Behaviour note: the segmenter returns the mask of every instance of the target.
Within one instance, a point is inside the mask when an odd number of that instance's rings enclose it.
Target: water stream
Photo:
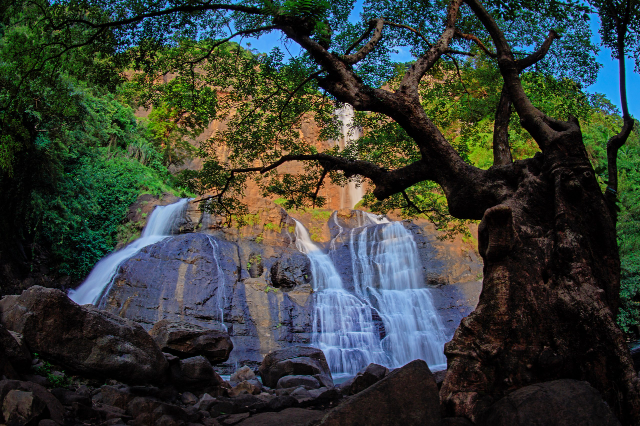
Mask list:
[[[353,293],[347,291],[330,257],[312,242],[307,231],[300,223],[296,222],[296,247],[310,258],[313,277],[312,281],[315,297],[312,344],[323,350],[333,374],[354,374],[362,368],[372,362],[395,368],[415,359],[424,359],[434,370],[445,368],[446,364],[443,349],[446,339],[442,322],[433,304],[429,289],[425,288],[421,265],[416,245],[411,234],[398,222],[392,222],[368,213],[357,212],[358,227],[351,229],[339,228],[340,233],[330,243],[330,252],[336,250],[336,241],[340,238],[348,244],[352,265]],[[376,316],[384,325],[382,333],[375,320]]]
[[[140,238],[134,241],[122,249],[112,253],[99,261],[85,280],[77,289],[69,291],[69,297],[79,304],[97,304],[103,294],[107,294],[121,264],[145,247],[158,242],[170,236],[176,222],[183,217],[187,206],[188,199],[182,199],[177,202],[166,206],[157,206],[152,212]]]

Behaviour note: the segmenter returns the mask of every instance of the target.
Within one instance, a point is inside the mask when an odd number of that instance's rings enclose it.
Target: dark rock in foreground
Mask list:
[[[318,425],[327,426],[366,426],[375,424],[377,426],[441,426],[441,422],[438,390],[433,376],[426,363],[421,360],[415,360],[398,369],[391,372],[383,379],[348,400],[329,412]]]
[[[384,378],[389,372],[387,368],[378,364],[372,363],[358,372],[356,376],[352,378],[340,385],[341,392],[345,395],[354,395],[364,390]]]
[[[43,387],[34,383],[15,380],[4,380],[0,382],[0,401],[2,404],[2,416],[0,416],[0,422],[3,423],[20,425],[33,424],[38,424],[38,420],[50,419],[60,425],[64,423],[64,409],[61,403],[49,392]]]
[[[233,344],[225,327],[219,323],[211,323],[207,328],[187,322],[175,322],[164,319],[158,322],[154,326],[149,332],[159,346],[164,351],[175,355],[181,358],[186,358],[196,356],[203,356],[213,364],[224,362],[228,359],[233,348]]]
[[[259,369],[259,373],[262,378],[263,384],[274,389],[282,377],[291,375],[302,376],[313,376],[322,386],[333,387],[333,382],[330,371],[324,353],[320,350],[315,348],[302,346],[291,347],[271,352],[264,359]]]
[[[7,329],[22,334],[30,350],[72,371],[89,376],[111,378],[130,383],[159,383],[165,380],[168,363],[156,343],[141,326],[133,322],[97,309],[90,305],[80,306],[68,298],[62,291],[35,286],[24,291],[20,296],[7,296],[0,301],[0,309],[1,321]]]
[[[496,402],[483,413],[477,423],[480,426],[535,426],[539,425],[552,426],[620,426],[619,422],[597,390],[590,386],[588,382],[566,379],[536,384],[521,388]]]

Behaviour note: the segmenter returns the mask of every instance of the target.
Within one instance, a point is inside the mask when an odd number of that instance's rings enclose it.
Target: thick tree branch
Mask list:
[[[509,142],[508,127],[511,114],[511,103],[507,89],[503,86],[499,102],[496,111],[493,138],[493,162],[494,166],[510,164],[512,161],[512,157]]]
[[[350,55],[346,55],[342,56],[342,60],[346,63],[352,65],[357,63],[364,59],[375,47],[382,38],[382,32],[384,24],[384,20],[378,19],[373,22],[374,26],[372,38],[356,53]],[[360,38],[357,43],[359,43],[364,38]],[[366,33],[370,33],[370,30]]]
[[[505,82],[504,84],[509,93],[511,101],[519,114],[523,126],[534,138],[543,152],[548,148],[547,143],[553,140],[557,132],[551,124],[559,124],[552,121],[531,103],[522,86],[519,74],[521,70],[503,33],[493,18],[480,3],[478,0],[465,0],[465,2],[472,10],[489,33],[496,47],[499,68]],[[543,46],[538,52],[546,52]],[[551,41],[556,38],[551,36]],[[536,58],[535,53],[532,61]]]
[[[448,7],[445,28],[440,37],[426,53],[414,63],[405,74],[400,85],[400,91],[407,93],[415,93],[417,96],[418,84],[424,75],[448,49],[448,46],[455,33],[455,25],[462,0],[452,0]]]
[[[533,53],[526,57],[520,60],[516,61],[518,66],[521,71],[538,62],[543,59],[546,55],[554,40],[561,38],[554,30],[551,30],[543,43],[539,49]]]
[[[83,24],[91,28],[102,29],[121,27],[131,24],[140,22],[148,18],[155,18],[182,12],[188,13],[214,11],[219,10],[226,11],[243,12],[249,14],[257,14],[261,15],[266,14],[264,10],[259,8],[239,5],[228,4],[204,3],[199,5],[183,5],[139,14],[126,19],[97,23],[84,19],[65,19],[64,25],[71,23]]]
[[[627,33],[629,12],[626,14],[627,19],[617,23],[617,55],[619,63],[619,84],[621,100],[621,106],[623,114],[623,126],[620,132],[609,139],[607,143],[607,155],[608,177],[607,187],[605,193],[606,200],[613,218],[617,221],[617,206],[618,178],[617,159],[618,151],[626,142],[634,126],[634,121],[630,115],[628,109],[626,86],[625,45],[625,40]],[[627,0],[627,6],[631,2]],[[628,6],[626,10],[631,10]]]

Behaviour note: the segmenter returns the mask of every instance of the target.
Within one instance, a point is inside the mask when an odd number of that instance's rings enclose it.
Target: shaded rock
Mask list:
[[[247,380],[251,380],[257,378],[254,372],[251,368],[247,366],[243,366],[231,375],[230,382],[235,383],[239,383]]]
[[[402,367],[391,372],[383,379],[343,403],[329,412],[319,424],[329,426],[368,425],[373,418],[377,426],[396,425],[410,426],[414,425],[419,426],[441,425],[440,411],[438,390],[432,375],[426,363],[420,359],[409,363]]]
[[[286,408],[293,407],[298,405],[297,399],[289,395],[285,395],[281,396],[277,396],[271,399],[268,403],[268,409],[271,411],[280,411]]]
[[[188,417],[185,411],[181,408],[175,405],[169,404],[150,398],[141,397],[137,397],[130,401],[127,407],[127,413],[133,417],[137,424],[162,424],[160,423],[170,424],[178,420],[186,421]]]
[[[221,363],[227,360],[233,348],[233,344],[225,327],[219,323],[213,322],[207,327],[202,326],[184,321],[172,321],[164,319],[158,322],[154,326],[149,332],[159,346],[164,351],[175,355],[182,358],[192,357],[200,355],[205,357],[213,364]]]
[[[52,420],[59,424],[64,424],[64,409],[61,403],[49,392],[43,387],[34,383],[14,380],[4,380],[0,382],[0,401],[4,401],[6,396],[12,391],[21,391],[33,395],[34,400],[36,399],[41,402],[33,402],[32,408],[38,408],[42,402],[45,407],[42,412],[44,417]],[[15,394],[16,398],[13,400],[21,400],[20,407],[27,399],[22,399],[27,395]],[[3,403],[3,413],[4,411],[4,402]],[[10,422],[5,418],[8,424]],[[11,412],[10,408],[7,412]]]
[[[341,392],[346,395],[353,395],[362,391],[385,377],[389,371],[386,367],[372,363],[358,372],[356,376],[350,379],[339,388]]]
[[[208,360],[201,356],[197,356],[181,360],[177,365],[172,365],[171,372],[172,383],[181,388],[190,388],[201,389],[209,387],[219,387],[224,384],[224,380],[216,373]]]
[[[619,422],[597,390],[590,386],[588,382],[564,379],[523,387],[502,398],[482,413],[476,423],[480,426],[532,426],[536,425],[555,426],[619,426]]]
[[[0,323],[0,346],[13,367],[19,371],[24,371],[30,368],[32,357],[20,334],[8,330]]]
[[[229,396],[236,396],[242,394],[249,394],[256,395],[260,394],[262,390],[262,386],[258,380],[253,379],[251,380],[244,381],[238,384],[228,391]]]
[[[296,388],[301,386],[307,389],[317,389],[321,387],[321,386],[318,380],[312,376],[294,375],[290,375],[288,376],[284,376],[279,379],[276,386],[277,389],[288,388]]]
[[[311,281],[311,267],[309,258],[304,254],[297,252],[285,252],[281,258],[274,263],[270,270],[271,282],[274,287],[286,290],[291,289],[299,285],[309,284]]]
[[[110,406],[116,407],[120,409],[125,410],[130,401],[135,398],[135,395],[131,394],[128,388],[125,387],[121,388],[105,385],[100,388],[100,392],[93,396],[92,400],[95,402],[104,404]]]
[[[212,417],[217,417],[223,414],[233,414],[250,412],[255,411],[262,411],[268,407],[268,403],[256,396],[246,394],[242,394],[232,398],[217,398],[217,403],[210,409]]]
[[[251,415],[248,413],[240,413],[238,414],[234,414],[227,416],[223,418],[218,418],[219,422],[223,425],[234,425],[249,417]]]
[[[302,386],[299,387],[294,389],[289,395],[294,398],[298,401],[298,403],[305,401],[309,401],[313,399],[313,398],[310,392]]]
[[[79,394],[75,392],[68,389],[62,388],[55,388],[50,391],[53,396],[57,399],[64,405],[69,406],[75,403],[79,403],[85,406],[91,407],[92,403],[92,399],[88,396]]]
[[[238,424],[238,426],[304,426],[323,417],[324,411],[311,410],[299,408],[287,408],[277,413],[271,412],[262,413],[254,415]]]
[[[143,328],[135,323],[97,309],[89,305],[79,306],[59,290],[33,286],[17,297],[5,297],[0,302],[1,322],[10,330],[22,334],[29,348],[44,357],[73,371],[90,376],[109,377],[125,382],[154,383],[163,381],[168,365],[158,346]]]
[[[0,379],[16,379],[16,380],[20,378],[18,374],[13,367],[8,357],[4,351],[0,349]]]
[[[104,404],[98,403],[93,404],[93,410],[96,414],[98,419],[105,421],[113,421],[120,420],[118,421],[128,420],[132,420],[131,416],[127,415],[125,410],[120,408]]]
[[[11,390],[5,395],[2,406],[2,414],[6,423],[12,425],[21,425],[34,424],[45,415],[46,404],[39,398],[31,392],[18,390]]]
[[[198,399],[193,393],[189,392],[184,392],[181,396],[181,400],[183,404],[188,405],[193,405],[197,403]]]
[[[216,398],[213,397],[207,393],[204,393],[200,399],[194,406],[198,411],[209,411],[212,405],[213,405],[217,402]]]
[[[305,375],[312,376],[317,379],[322,386],[333,387],[333,383],[330,371],[323,352],[315,348],[303,346],[294,346],[269,353],[264,359],[259,369],[259,373],[265,385],[272,388],[276,387],[278,382],[283,376],[294,375]]]

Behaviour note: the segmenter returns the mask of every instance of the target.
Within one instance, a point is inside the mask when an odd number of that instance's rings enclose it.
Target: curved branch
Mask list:
[[[518,67],[521,71],[536,63],[545,57],[554,40],[561,38],[554,30],[551,30],[543,43],[539,49],[528,56],[520,60],[517,60],[516,63]]]
[[[496,53],[493,52],[489,50],[483,42],[477,37],[471,34],[462,33],[460,30],[456,29],[455,31],[455,35],[466,40],[474,42],[482,50],[489,56],[493,58],[497,57]]]
[[[370,29],[351,47],[347,50],[351,50],[354,46],[358,44],[373,30],[373,34],[371,38],[359,51],[354,54],[342,56],[342,60],[346,63],[352,65],[364,59],[375,47],[382,38],[382,32],[385,20],[379,19],[370,22]]]
[[[519,75],[521,70],[503,33],[495,21],[478,0],[464,0],[481,22],[490,35],[496,47],[499,68],[504,80],[504,84],[519,115],[523,126],[533,137],[543,152],[548,149],[548,143],[554,139],[553,137],[557,132],[550,124],[550,119],[533,105],[524,90]]]
[[[634,126],[634,121],[630,115],[628,109],[626,86],[625,45],[625,40],[627,33],[627,21],[617,24],[617,43],[616,47],[619,64],[619,87],[621,99],[621,107],[623,114],[623,126],[620,132],[609,139],[607,143],[607,156],[608,178],[607,187],[605,193],[605,198],[614,221],[617,221],[617,202],[618,180],[617,157],[619,149],[625,144]],[[629,15],[627,12],[627,19]]]
[[[452,0],[448,7],[445,28],[438,40],[422,57],[417,60],[405,74],[400,85],[400,90],[417,94],[418,84],[424,75],[448,49],[448,46],[455,33],[455,23],[457,19],[459,9],[463,0]]]
[[[186,13],[213,11],[218,10],[242,12],[250,14],[265,14],[265,10],[258,8],[239,5],[227,4],[217,4],[205,3],[201,5],[184,5],[166,9],[149,12],[140,14],[127,19],[99,23],[95,23],[84,19],[72,19],[64,20],[65,24],[72,23],[82,24],[92,28],[101,29],[105,29],[124,26],[134,23],[138,23],[148,18],[155,18],[181,12],[188,12]]]

